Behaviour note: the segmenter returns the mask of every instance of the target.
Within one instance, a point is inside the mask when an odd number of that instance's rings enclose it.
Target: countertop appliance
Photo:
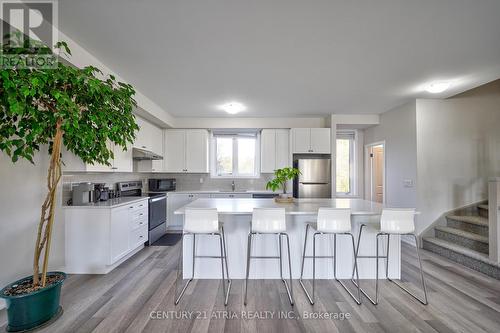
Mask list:
[[[150,192],[164,192],[175,191],[176,189],[176,179],[174,178],[150,178],[152,179],[148,179],[148,187]]]
[[[166,232],[167,201],[167,197],[165,193],[156,193],[150,192],[144,193],[142,190],[142,181],[130,181],[128,182],[121,182],[117,183],[117,190],[120,194],[121,197],[134,196],[148,196],[148,226],[149,236],[146,245],[150,245],[163,236]]]
[[[94,200],[95,202],[100,201],[107,201],[109,198],[109,188],[108,186],[107,188],[105,183],[95,183],[94,186]]]
[[[95,198],[95,188],[94,183],[86,182],[82,182],[72,187],[72,195],[71,204],[77,206],[82,206],[90,204],[96,201]]]
[[[299,159],[294,161],[293,166],[299,169],[301,173],[294,181],[293,188],[293,195],[297,198],[331,198],[331,159]]]

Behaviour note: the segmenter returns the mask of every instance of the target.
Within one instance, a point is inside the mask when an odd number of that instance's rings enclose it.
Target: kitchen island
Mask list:
[[[246,269],[247,237],[248,236],[253,208],[262,208],[281,207],[285,208],[287,220],[287,231],[289,235],[293,278],[298,279],[300,274],[305,228],[305,223],[315,221],[319,207],[350,208],[352,213],[352,232],[357,240],[360,224],[365,224],[359,254],[365,256],[375,256],[376,249],[375,236],[377,232],[372,226],[378,226],[383,204],[360,199],[295,199],[294,203],[280,204],[271,199],[258,199],[236,198],[224,199],[206,198],[196,200],[175,211],[175,214],[183,215],[186,208],[217,208],[219,215],[219,220],[223,223],[226,237],[229,274],[232,279],[245,279]],[[339,235],[337,239],[337,273],[339,278],[346,279],[351,277],[353,266],[352,242],[349,236]],[[250,279],[279,279],[279,260],[253,260],[250,271]],[[276,235],[259,235],[254,237],[252,254],[256,256],[278,255],[278,243]],[[220,264],[218,259],[201,258],[196,261],[194,276],[199,279],[220,279]],[[217,236],[201,236],[196,238],[196,255],[219,255],[220,251]],[[393,236],[391,240],[389,274],[393,278],[400,278],[400,240]],[[185,279],[192,275],[192,236],[185,236],[183,247],[183,273]],[[317,259],[316,277],[320,279],[333,279],[333,265],[331,259]],[[375,259],[358,259],[360,279],[375,279]],[[317,236],[317,256],[333,255],[333,236]],[[304,270],[304,278],[312,278],[312,259],[306,259]],[[380,259],[379,276],[385,278],[384,260]],[[308,237],[307,255],[312,255],[312,237]],[[385,255],[385,239],[380,245],[379,254]],[[327,237],[332,237],[331,242],[321,241]],[[284,264],[284,275],[288,276],[287,268]],[[286,260],[286,250],[283,259]]]

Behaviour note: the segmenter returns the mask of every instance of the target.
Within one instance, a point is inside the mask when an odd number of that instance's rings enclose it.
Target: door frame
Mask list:
[[[364,151],[365,161],[365,199],[372,201],[373,188],[372,175],[372,161],[369,155],[369,151],[371,147],[378,146],[383,146],[384,151],[383,166],[383,202],[384,206],[386,202],[386,186],[387,188],[386,179],[386,142],[384,139],[383,141],[379,141],[371,143],[365,145]]]

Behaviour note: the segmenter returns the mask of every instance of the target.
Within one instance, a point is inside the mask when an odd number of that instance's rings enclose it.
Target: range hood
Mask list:
[[[132,152],[133,154],[133,159],[141,161],[142,160],[163,160],[162,156],[148,150],[143,149],[134,147]]]

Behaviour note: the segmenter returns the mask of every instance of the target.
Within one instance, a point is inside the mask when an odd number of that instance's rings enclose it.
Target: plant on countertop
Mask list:
[[[283,194],[287,194],[286,193],[287,180],[291,180],[300,175],[299,169],[291,167],[285,167],[285,168],[274,170],[274,178],[266,184],[266,189],[270,189],[274,192],[280,188],[282,188]]]
[[[45,287],[47,283],[47,269],[50,250],[56,200],[56,189],[61,178],[61,150],[63,146],[87,163],[98,163],[110,165],[113,153],[108,144],[113,143],[125,149],[127,144],[133,142],[138,127],[132,111],[136,103],[133,97],[135,91],[131,85],[117,81],[114,76],[105,77],[99,69],[91,66],[77,68],[59,61],[55,69],[26,68],[0,68],[0,150],[6,153],[14,163],[23,157],[33,163],[34,154],[47,144],[50,157],[47,179],[48,192],[42,205],[34,252],[32,286],[24,288],[26,293]],[[71,52],[65,42],[58,42],[56,47],[69,56]],[[43,252],[43,260],[40,273],[40,261]]]

